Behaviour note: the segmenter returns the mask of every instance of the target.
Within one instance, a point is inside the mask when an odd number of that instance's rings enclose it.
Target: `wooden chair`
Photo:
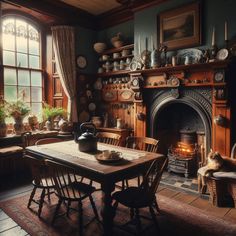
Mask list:
[[[167,158],[162,158],[153,161],[145,175],[143,180],[140,186],[134,187],[129,187],[123,190],[115,192],[112,196],[113,200],[115,201],[113,205],[115,212],[119,203],[129,208],[130,208],[130,221],[123,226],[127,226],[130,223],[136,223],[136,229],[140,234],[142,230],[141,220],[140,222],[140,217],[144,217],[139,214],[140,207],[141,208],[149,207],[150,215],[151,213],[151,218],[154,222],[159,232],[158,223],[156,219],[156,213],[160,212],[157,202],[155,194],[159,185],[164,168],[167,162]]]
[[[32,202],[33,202],[39,205],[38,211],[38,215],[40,218],[44,201],[46,194],[48,197],[49,202],[50,200],[50,194],[52,194],[54,189],[54,185],[52,181],[51,182],[51,177],[48,172],[47,166],[45,164],[44,160],[37,159],[33,157],[28,155],[24,155],[28,162],[31,170],[31,174],[33,179],[32,182],[33,186],[34,186],[29,199],[28,204],[28,206],[29,210]],[[61,142],[62,140],[58,138],[44,138],[46,139],[37,140],[36,145],[46,144],[50,143]],[[30,144],[30,133],[26,133],[24,136],[25,140],[25,145]],[[41,193],[39,201],[35,199],[34,198],[37,190],[41,190]]]
[[[33,180],[32,179],[33,189],[30,196],[27,207],[30,209],[32,202],[33,202],[39,205],[37,214],[39,218],[40,216],[41,218],[41,214],[45,196],[48,196],[48,201],[50,201],[50,194],[52,194],[54,189],[54,185],[48,172],[48,170],[45,164],[44,160],[40,160],[28,155],[25,155],[25,157],[30,167]],[[37,190],[41,190],[41,192],[39,200],[37,200],[34,198]]]
[[[62,142],[63,140],[59,138],[42,138],[44,139],[40,139],[35,142],[35,145],[40,145],[54,143],[58,142]]]
[[[159,140],[153,139],[154,138],[145,137],[129,136],[131,137],[127,137],[126,142],[126,147],[134,149],[141,150],[149,152],[153,152],[155,153],[157,152]],[[126,185],[128,187],[129,185],[128,180],[126,180],[122,183],[123,189]],[[140,185],[140,176],[137,177],[138,185]],[[135,175],[134,178],[136,177]]]
[[[118,146],[120,146],[121,140],[121,135],[113,133],[107,132],[98,132],[96,135],[98,139],[98,142],[100,142],[113,145]]]
[[[71,209],[78,210],[79,216],[79,235],[82,235],[83,231],[83,214],[82,201],[87,198],[89,198],[96,219],[99,221],[99,216],[95,204],[93,200],[92,195],[96,190],[92,185],[88,184],[78,181],[77,176],[74,169],[65,165],[57,163],[47,160],[46,162],[49,168],[52,177],[55,184],[55,192],[59,199],[54,214],[52,222],[53,225],[57,217],[63,216],[58,214],[60,207],[63,202],[67,204],[67,210],[64,215],[69,216],[69,212]],[[71,205],[72,202],[78,202],[78,209],[72,208]]]
[[[136,149],[145,151],[150,152],[157,152],[159,140],[153,139],[154,138],[145,137],[129,136],[131,137],[127,137],[126,142],[126,147]]]

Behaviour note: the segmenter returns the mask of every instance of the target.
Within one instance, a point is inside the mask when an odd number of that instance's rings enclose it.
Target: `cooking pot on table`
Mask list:
[[[78,144],[79,151],[84,152],[93,152],[97,150],[97,138],[95,135],[96,128],[94,124],[90,122],[85,122],[80,125],[80,129],[82,133],[77,139],[76,137],[76,141]]]

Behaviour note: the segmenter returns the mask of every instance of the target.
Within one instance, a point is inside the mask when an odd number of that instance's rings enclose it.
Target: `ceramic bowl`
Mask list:
[[[98,53],[102,53],[107,47],[108,46],[104,43],[98,42],[94,44],[94,50]]]

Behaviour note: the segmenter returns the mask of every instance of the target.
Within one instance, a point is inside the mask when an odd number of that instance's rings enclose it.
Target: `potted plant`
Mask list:
[[[52,130],[53,128],[53,122],[56,117],[65,115],[65,110],[63,108],[59,107],[52,107],[48,104],[44,103],[44,106],[42,111],[43,115],[43,120],[45,121],[45,125],[47,130]]]
[[[8,103],[7,106],[7,110],[8,108],[9,115],[13,117],[15,122],[14,127],[15,133],[18,134],[20,134],[25,131],[24,130],[23,120],[25,116],[29,114],[30,110],[30,108],[27,104],[20,100],[16,100],[18,101]]]
[[[7,116],[5,105],[3,104],[4,103],[0,104],[0,137],[5,137],[7,134],[7,126],[5,122],[5,119]]]

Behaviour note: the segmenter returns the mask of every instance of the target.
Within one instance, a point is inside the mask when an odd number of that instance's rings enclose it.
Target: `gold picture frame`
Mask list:
[[[183,48],[200,45],[201,43],[201,36],[200,13],[200,4],[201,3],[197,2],[192,4],[184,6],[180,8],[164,12],[159,15],[160,29],[160,43],[167,46],[168,50],[178,49]]]

